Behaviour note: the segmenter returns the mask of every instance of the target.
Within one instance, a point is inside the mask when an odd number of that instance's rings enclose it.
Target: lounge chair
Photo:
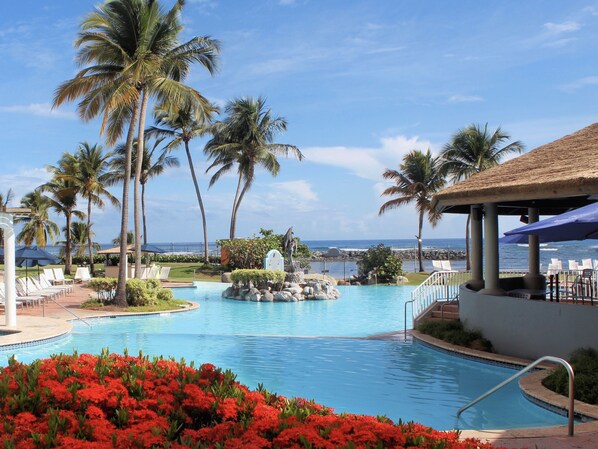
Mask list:
[[[438,260],[433,260],[432,263],[434,270],[435,271],[442,271],[443,269],[442,265],[442,261]]]
[[[578,262],[575,260],[569,260],[568,263],[568,267],[569,271],[578,271],[580,268]]]
[[[442,260],[441,263],[442,269],[446,271],[452,271],[452,269],[451,265],[450,260]]]
[[[6,307],[5,287],[4,283],[0,283],[0,307],[5,308],[7,308]],[[26,304],[27,306],[26,301],[20,299],[17,295],[16,300],[16,305],[18,309],[19,305],[22,309]]]
[[[71,279],[66,279],[63,272],[62,268],[55,268],[53,269],[55,281],[56,283],[65,284],[70,283],[71,285],[74,281]]]
[[[151,268],[146,267],[144,268],[142,268],[141,277],[142,280],[146,280],[149,279],[150,269]]]
[[[593,269],[593,265],[591,257],[586,259],[582,259],[582,264],[580,268],[583,269]]]
[[[172,268],[168,266],[164,266],[162,267],[161,267],[159,275],[159,280],[165,282],[163,281],[168,281],[169,273],[171,269]]]
[[[159,279],[160,269],[160,267],[156,265],[154,265],[150,267],[150,268],[147,279]]]
[[[55,282],[54,272],[53,269],[49,268],[46,268],[42,270],[47,280],[52,284],[56,283]]]
[[[87,282],[92,279],[88,267],[78,267],[75,274],[74,279],[75,281],[80,282]]]
[[[45,274],[40,274],[39,277],[39,282],[42,287],[47,288],[52,288],[56,289],[60,291],[64,294],[71,292],[73,288],[72,285],[60,285],[56,284],[56,285],[52,284],[48,279]]]

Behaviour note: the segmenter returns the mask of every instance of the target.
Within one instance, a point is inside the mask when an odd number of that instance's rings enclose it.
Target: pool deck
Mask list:
[[[75,318],[69,311],[83,318],[122,315],[132,315],[131,313],[112,311],[94,311],[79,308],[80,304],[89,298],[93,292],[78,283],[69,295],[59,297],[57,302],[65,308],[51,302],[44,305],[17,310],[17,326],[13,329],[0,324],[0,332],[17,331],[13,334],[0,336],[0,346],[20,344],[55,338],[70,332],[72,328],[70,321]],[[566,426],[486,431],[463,430],[460,435],[464,438],[475,438],[492,443],[498,447],[504,447],[514,449],[526,448],[551,449],[598,449],[598,420],[575,425],[575,436],[568,438]],[[497,362],[525,366],[531,361],[457,347],[414,331],[411,336],[423,342],[448,351],[471,357],[484,358]],[[540,371],[522,379],[521,386],[527,394],[547,402],[561,406],[567,402],[566,398],[553,393],[541,386],[541,378],[546,375],[546,371]],[[576,402],[575,410],[587,416],[598,418],[598,407]],[[404,332],[392,332],[369,337],[379,339],[404,339]],[[192,284],[165,283],[165,287],[186,287]],[[0,316],[0,322],[4,321]]]

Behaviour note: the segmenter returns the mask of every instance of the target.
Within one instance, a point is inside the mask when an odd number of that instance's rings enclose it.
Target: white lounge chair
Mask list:
[[[451,265],[450,260],[443,260],[441,261],[442,269],[446,271],[451,271],[452,269]]]
[[[55,281],[56,283],[65,284],[69,283],[72,284],[74,280],[70,279],[66,279],[63,272],[62,268],[55,268],[53,269]]]
[[[55,282],[55,279],[54,272],[52,268],[45,268],[44,267],[43,272],[47,280],[52,284],[56,283]]]
[[[443,269],[442,265],[442,261],[438,260],[433,260],[432,263],[434,270],[435,271],[442,271]]]
[[[147,280],[149,277],[150,272],[150,268],[144,267],[146,268],[142,268],[141,277],[142,280]]]
[[[582,269],[593,269],[593,265],[591,257],[586,259],[582,259],[582,263],[580,267]]]
[[[160,270],[159,277],[160,281],[168,281],[169,273],[171,269],[171,267],[167,266],[163,266]]]
[[[82,282],[87,282],[92,279],[88,267],[78,267],[75,274],[74,279],[75,281]]]
[[[568,260],[568,267],[569,271],[578,271],[580,268],[578,262],[575,260]]]
[[[160,267],[156,265],[152,265],[150,268],[147,279],[158,279],[159,277],[160,271]]]

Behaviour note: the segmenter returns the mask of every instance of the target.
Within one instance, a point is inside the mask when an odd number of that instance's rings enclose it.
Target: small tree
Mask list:
[[[379,282],[395,282],[397,276],[403,275],[402,266],[402,261],[393,255],[391,248],[381,244],[374,247],[370,247],[360,258],[357,263],[360,277],[367,277],[370,273],[375,274]]]

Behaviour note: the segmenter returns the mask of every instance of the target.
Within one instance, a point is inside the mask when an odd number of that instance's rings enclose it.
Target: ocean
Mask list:
[[[547,268],[551,258],[559,258],[563,263],[563,268],[568,268],[568,260],[598,259],[598,241],[592,240],[583,241],[559,242],[543,244],[540,249],[540,260],[543,272]],[[417,243],[415,239],[369,239],[367,240],[307,240],[301,241],[313,251],[325,252],[331,248],[350,250],[366,250],[381,243],[394,249],[416,249]],[[500,270],[525,270],[528,265],[528,248],[522,245],[514,244],[500,244],[499,248],[500,264]],[[311,271],[320,273],[326,270],[329,275],[339,279],[348,278],[357,273],[357,268],[354,261],[338,262],[315,262],[311,263]],[[169,253],[183,254],[188,253],[203,254],[203,244],[196,242],[177,242],[165,243],[151,243]],[[439,249],[465,250],[465,239],[423,239],[423,248]],[[403,260],[403,267],[404,271],[417,271],[417,263],[413,260]],[[465,260],[450,261],[453,269],[465,269]],[[215,243],[209,243],[210,254],[218,254],[219,249]],[[424,260],[424,268],[428,271],[432,271],[432,260]],[[48,247],[50,252],[58,255],[58,247]],[[109,244],[101,245],[103,249],[114,246]]]

